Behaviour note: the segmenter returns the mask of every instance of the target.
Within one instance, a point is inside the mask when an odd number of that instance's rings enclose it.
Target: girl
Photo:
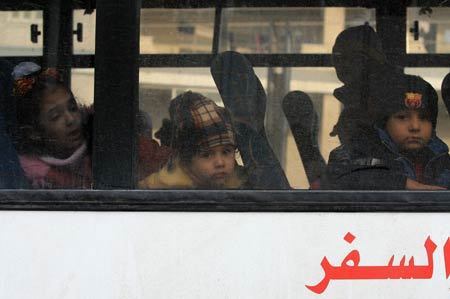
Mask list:
[[[16,98],[17,120],[17,148],[21,165],[27,178],[34,188],[92,188],[91,158],[88,149],[88,137],[81,111],[70,89],[65,85],[57,71],[53,69],[42,70],[39,66],[31,62],[23,62],[16,66],[12,74],[15,81],[14,88],[14,94]]]

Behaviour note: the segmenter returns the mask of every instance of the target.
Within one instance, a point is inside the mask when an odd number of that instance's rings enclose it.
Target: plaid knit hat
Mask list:
[[[200,94],[189,91],[178,96],[172,100],[169,109],[170,116],[174,126],[174,133],[172,137],[172,147],[176,148],[181,151],[188,148],[210,148],[221,145],[236,145],[235,136],[230,117],[225,108],[220,107],[211,100]]]
[[[393,114],[406,109],[422,109],[428,112],[434,129],[435,128],[437,119],[438,107],[438,97],[434,88],[422,78],[417,76],[393,73],[389,75],[386,74],[370,78],[368,107],[369,113],[373,118],[376,124],[384,127],[386,120]]]

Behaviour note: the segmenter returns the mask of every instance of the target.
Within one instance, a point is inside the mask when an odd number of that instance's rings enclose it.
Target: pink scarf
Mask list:
[[[48,156],[38,157],[20,155],[19,158],[21,166],[24,171],[25,175],[31,182],[33,188],[44,188],[48,187],[46,183],[46,178],[51,166],[55,166],[59,167],[73,164],[79,161],[84,155],[87,149],[86,143],[83,143],[71,156],[65,159],[60,159]]]

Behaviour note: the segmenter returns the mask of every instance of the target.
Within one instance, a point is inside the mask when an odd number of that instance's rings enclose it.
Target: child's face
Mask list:
[[[57,151],[57,154],[65,155],[70,154],[84,142],[84,135],[82,129],[81,118],[81,114],[75,101],[71,95],[63,88],[58,88],[51,92],[44,94],[41,104],[40,111],[40,124],[43,130],[45,138],[50,148]]]
[[[386,124],[386,130],[392,139],[402,151],[409,151],[420,150],[428,143],[431,138],[432,132],[432,124],[431,122],[423,110],[403,110],[392,115],[388,120]]]
[[[235,148],[230,145],[221,145],[202,151],[193,157],[189,169],[199,187],[214,188],[218,188],[223,187],[227,178],[233,173],[235,165]]]

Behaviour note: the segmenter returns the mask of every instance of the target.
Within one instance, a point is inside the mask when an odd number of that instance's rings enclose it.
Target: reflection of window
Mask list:
[[[76,29],[77,27],[77,23],[82,23],[83,27],[83,38],[81,42],[77,41],[77,37],[74,35],[73,46],[73,54],[95,54],[95,39],[96,17],[96,12],[95,10],[90,13],[87,13],[83,10],[78,9],[73,11],[73,28]]]
[[[375,28],[375,11],[374,9],[368,10],[370,9],[356,8],[349,8],[345,9],[345,26],[346,28],[356,26],[367,24],[373,26],[371,27]]]
[[[234,8],[223,10],[223,21],[221,25],[221,42],[220,46],[221,50],[234,50],[244,52],[269,53],[293,53],[302,51],[302,44],[323,44],[324,40],[324,13],[323,9],[319,9],[294,8],[290,9],[278,8]]]
[[[448,33],[450,26],[449,16],[450,16],[450,7],[433,7],[430,14],[425,14],[420,8],[414,7],[407,8],[407,28],[413,28],[415,20],[418,22],[418,32],[419,34],[418,39],[415,39],[413,33],[408,32],[407,37],[407,49],[408,53],[449,53],[450,49],[450,34]]]
[[[222,11],[222,17],[220,41],[220,51],[233,50],[244,53],[330,53],[333,42],[339,32],[347,27],[368,23],[375,27],[375,9],[331,7],[323,8],[305,8],[227,8]]]
[[[42,15],[41,12],[31,11],[10,11],[12,12],[8,12],[8,19],[12,21],[29,22],[33,21],[40,20],[42,19]]]
[[[214,9],[141,9],[140,47],[141,53],[211,53],[212,43],[214,23]]]
[[[43,24],[42,11],[0,11],[0,25],[2,34],[0,40],[0,56],[33,56],[42,55],[42,49],[43,37],[41,34],[37,39],[38,43],[32,43],[30,39],[30,25],[34,24],[38,25],[38,30],[43,32]]]
[[[156,131],[161,127],[163,118],[169,118],[168,109],[170,101],[172,97],[172,93],[171,89],[159,89],[148,87],[145,84],[140,86],[139,91],[139,106],[141,110],[146,112],[150,115],[152,123],[153,131]]]

